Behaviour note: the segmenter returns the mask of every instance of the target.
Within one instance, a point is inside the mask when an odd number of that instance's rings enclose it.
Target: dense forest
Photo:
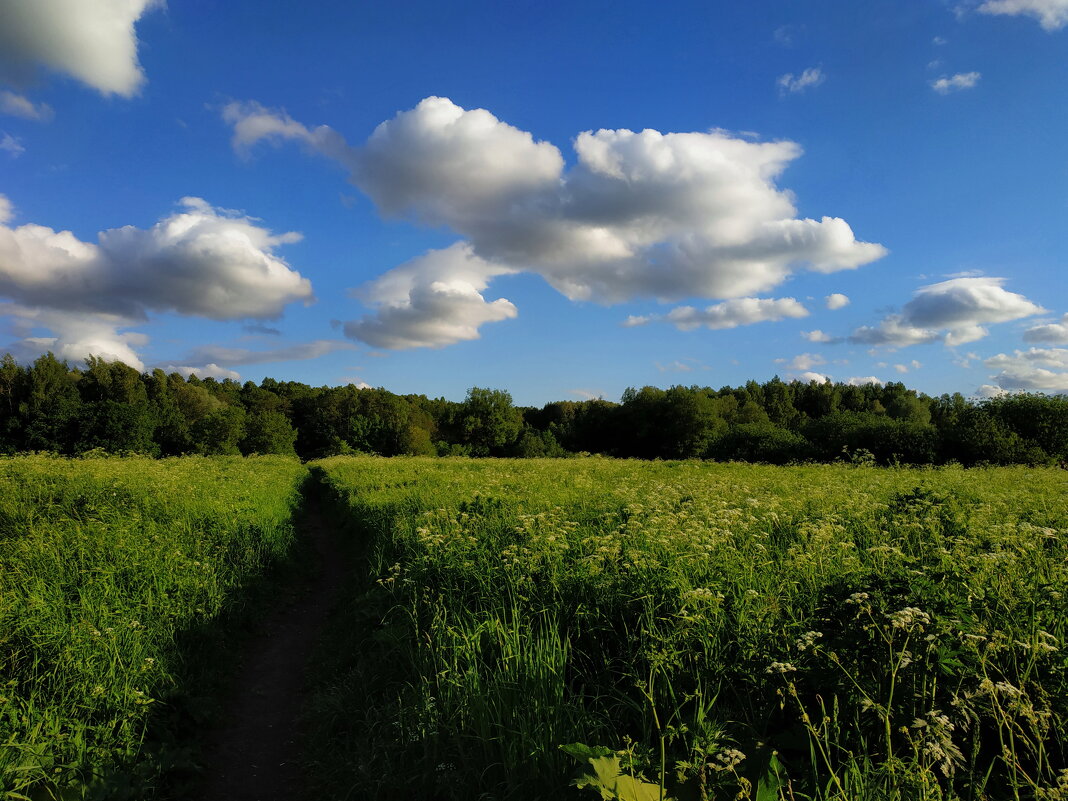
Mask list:
[[[122,363],[90,358],[79,368],[46,353],[30,365],[19,365],[9,354],[0,359],[0,453],[41,451],[72,455],[98,451],[166,456],[186,454],[295,454],[306,459],[349,453],[536,457],[584,453],[651,459],[698,458],[776,463],[844,460],[883,464],[1063,464],[1068,458],[1068,397],[1021,393],[972,402],[959,394],[930,397],[897,383],[862,385],[772,381],[718,389],[689,387],[627,389],[619,404],[602,400],[551,402],[541,408],[515,406],[508,392],[473,387],[463,402],[349,386],[319,387],[267,378],[258,385],[154,371],[142,374]]]

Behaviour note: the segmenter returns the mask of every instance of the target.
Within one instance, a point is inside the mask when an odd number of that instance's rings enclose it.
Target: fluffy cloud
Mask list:
[[[1006,322],[1040,313],[1044,310],[1020,294],[1010,292],[1002,288],[1007,279],[991,277],[967,277],[953,279],[922,287],[903,308],[904,315],[912,324],[937,328],[959,329],[978,325]]]
[[[810,331],[801,331],[802,338],[813,343],[823,343],[827,344],[840,342],[842,340],[833,336],[821,330],[818,329]]]
[[[880,386],[884,384],[882,380],[874,376],[867,376],[863,377],[851,377],[845,382],[851,386],[880,385]]]
[[[988,384],[979,386],[975,394],[979,398],[986,399],[991,398],[995,398],[1010,394],[1007,390]]]
[[[912,360],[909,364],[901,363],[897,363],[893,365],[894,369],[898,372],[904,374],[908,373],[912,369],[919,369],[923,364],[917,360]]]
[[[1033,348],[1026,351],[1016,350],[1012,356],[1002,353],[984,361],[988,368],[1000,371],[991,377],[1002,390],[1037,391],[1059,393],[1068,393],[1068,349],[1060,348],[1039,349]]]
[[[812,382],[821,383],[830,383],[831,379],[829,376],[818,372],[805,371],[797,374],[793,377],[797,380],[807,384]]]
[[[134,320],[146,320],[148,310],[168,311],[220,320],[277,317],[288,302],[312,300],[311,284],[274,253],[278,246],[300,240],[296,233],[275,235],[247,217],[214,208],[199,198],[183,198],[181,210],[146,230],[128,226],[99,233],[97,244],[79,240],[73,233],[30,223],[14,228],[0,224],[0,294],[26,306],[111,314]]]
[[[352,350],[355,346],[349,342],[334,340],[318,340],[290,346],[263,350],[256,350],[209,345],[195,348],[183,361],[202,363],[210,363],[223,367],[313,359],[318,358],[338,350]]]
[[[297,140],[313,151],[348,164],[351,151],[341,136],[325,125],[312,130],[292,119],[286,112],[268,109],[256,102],[231,102],[222,108],[223,119],[234,127],[231,142],[233,149],[245,159],[249,156],[254,145],[265,140],[276,145],[286,140]]]
[[[981,13],[995,15],[1026,15],[1036,18],[1045,30],[1052,31],[1062,28],[1068,23],[1068,0],[986,0],[978,9]]]
[[[826,77],[819,67],[805,69],[798,77],[790,72],[779,77],[777,84],[781,93],[799,93],[810,87],[818,86],[824,82]]]
[[[201,379],[211,378],[221,380],[228,379],[238,381],[242,377],[236,371],[228,369],[214,363],[210,363],[200,366],[176,365],[169,364],[159,366],[166,373],[178,373],[187,378],[194,375]]]
[[[134,25],[148,8],[157,4],[157,0],[0,0],[0,76],[13,83],[26,83],[39,65],[67,74],[105,94],[134,95],[145,79],[137,58],[137,41]]]
[[[372,385],[361,379],[357,376],[345,376],[340,379],[338,383],[345,386],[351,386],[359,390],[372,389]]]
[[[977,84],[981,77],[981,73],[973,71],[968,73],[959,73],[949,77],[944,76],[930,82],[932,89],[936,92],[943,95],[966,89],[974,88]]]
[[[143,365],[133,348],[146,342],[144,335],[122,330],[147,320],[150,312],[173,312],[219,320],[276,318],[289,302],[312,300],[310,283],[275,254],[277,246],[299,240],[296,234],[275,235],[246,216],[214,208],[199,198],[183,198],[180,210],[146,230],[128,226],[101,232],[96,243],[82,241],[72,233],[34,224],[9,227],[14,207],[0,195],[0,296],[14,300],[0,309],[26,326],[50,330],[52,336],[26,336],[11,347],[27,357],[50,349],[65,359],[82,360],[88,355],[120,360],[142,370]]]
[[[826,364],[826,359],[818,354],[804,353],[796,356],[791,360],[781,359],[775,359],[776,363],[782,364],[789,369],[796,371],[807,371],[816,366]]]
[[[482,324],[514,318],[517,314],[516,307],[505,298],[488,301],[482,294],[492,277],[512,272],[510,268],[490,263],[478,257],[468,243],[458,243],[446,249],[431,251],[388,272],[357,290],[355,294],[367,305],[375,308],[374,313],[346,323],[344,329],[346,335],[374,346],[389,349],[404,349],[416,347],[439,347],[479,338],[478,329]]]
[[[560,150],[480,109],[467,111],[445,98],[431,97],[378,126],[363,146],[353,148],[326,126],[310,129],[283,113],[250,103],[231,103],[222,114],[233,127],[235,149],[244,154],[259,141],[293,140],[342,164],[384,214],[451,228],[465,238],[472,255],[502,271],[534,271],[568,298],[610,304],[643,297],[675,302],[687,298],[736,298],[771,290],[801,267],[826,273],[859,267],[886,254],[883,246],[857,241],[849,225],[840,218],[798,219],[790,192],[778,188],[775,182],[801,149],[792,142],[753,142],[721,131],[663,134],[657,131],[604,130],[581,132],[574,141],[576,164],[568,169]],[[426,310],[414,316],[424,320],[431,307],[469,308],[479,316],[489,305],[480,299],[484,283],[471,293],[419,297]],[[400,323],[413,313],[413,299],[399,308],[382,309]],[[374,327],[363,321],[349,326],[352,333],[375,335]],[[501,320],[502,306],[489,317]]]
[[[3,348],[20,360],[29,361],[51,350],[60,359],[80,361],[91,355],[114,361],[121,361],[141,371],[145,366],[134,348],[147,344],[148,338],[142,333],[122,330],[129,327],[129,321],[119,316],[106,314],[61,312],[54,310],[24,307],[17,304],[0,303],[0,313],[15,321],[15,328],[23,334],[20,339],[10,343]],[[33,329],[47,329],[51,336],[33,336]]]
[[[1026,330],[1023,335],[1024,341],[1031,343],[1068,344],[1068,314],[1064,314],[1059,323],[1053,323],[1035,326]]]
[[[825,297],[825,305],[828,310],[836,310],[849,305],[850,299],[846,295],[839,293],[833,293]]]
[[[659,321],[669,322],[681,330],[691,330],[703,327],[714,330],[725,329],[788,318],[800,318],[808,315],[807,309],[793,298],[772,299],[741,298],[730,300],[701,309],[690,306],[677,307],[665,315],[631,316],[623,324],[629,328]]]
[[[849,339],[855,343],[897,347],[931,343],[940,340],[951,347],[978,340],[987,335],[986,325],[1010,321],[1042,313],[1043,309],[1019,294],[1010,292],[1003,288],[1006,279],[993,277],[961,277],[922,287],[903,308],[901,314],[888,316],[875,327],[864,326],[855,330]]]
[[[0,113],[6,114],[32,120],[46,122],[53,118],[53,111],[49,105],[43,103],[35,104],[24,96],[4,89],[0,94]]]
[[[900,315],[890,315],[882,320],[877,326],[863,326],[854,330],[848,338],[850,342],[877,346],[902,347],[913,345],[931,343],[939,340],[941,335],[936,331],[912,326]]]
[[[565,163],[558,149],[547,142],[536,142],[532,135],[502,122],[485,109],[465,110],[445,98],[430,97],[422,101],[415,109],[400,113],[377,127],[354,162],[356,182],[387,215],[411,215],[433,224],[444,224],[462,230],[496,224],[528,202],[556,189]]]

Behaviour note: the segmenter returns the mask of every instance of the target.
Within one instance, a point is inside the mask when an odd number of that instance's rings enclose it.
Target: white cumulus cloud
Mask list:
[[[932,343],[940,339],[940,334],[936,331],[911,325],[900,315],[889,315],[876,326],[863,326],[855,329],[848,339],[852,343],[892,347],[903,347],[912,345]]]
[[[1008,391],[996,386],[987,384],[983,384],[978,387],[975,396],[982,399],[995,398],[1010,394]]]
[[[231,103],[222,114],[233,127],[235,149],[243,155],[259,141],[291,140],[341,163],[383,214],[450,228],[465,238],[472,255],[494,266],[494,274],[517,270],[536,273],[569,299],[611,304],[641,298],[677,301],[689,298],[730,299],[768,291],[802,268],[826,273],[860,267],[887,253],[881,245],[858,241],[842,218],[798,219],[791,193],[775,186],[784,169],[802,152],[793,142],[756,142],[716,130],[705,133],[663,133],[653,130],[603,130],[581,132],[573,142],[577,162],[568,169],[558,148],[504,122],[484,109],[465,110],[445,98],[431,97],[379,125],[363,146],[350,146],[330,127],[308,128],[285,114],[253,103]],[[423,306],[459,307],[464,298],[454,292],[419,298]],[[410,314],[411,303],[387,311],[398,321]],[[468,307],[485,313],[485,302],[467,292]],[[350,325],[350,332],[373,333],[373,325]],[[503,305],[490,317],[500,319]]]
[[[828,310],[836,310],[849,305],[850,299],[846,295],[839,293],[833,293],[825,297],[825,305]]]
[[[959,329],[982,324],[1001,323],[1041,313],[1043,309],[1019,294],[1010,292],[1003,288],[1006,279],[994,277],[966,277],[952,279],[920,288],[902,310],[905,316],[912,324],[937,328]]]
[[[1040,325],[1027,329],[1023,335],[1024,341],[1030,343],[1068,344],[1068,314],[1065,314],[1059,322]]]
[[[1004,390],[1034,391],[1058,393],[1068,393],[1068,348],[1032,348],[1026,351],[1017,350],[1011,355],[1002,353],[983,361],[986,367],[1000,372],[990,377],[997,386]]]
[[[987,325],[1010,321],[1042,313],[1043,309],[1020,294],[1007,291],[1002,287],[1007,279],[994,277],[961,277],[921,287],[898,315],[889,315],[874,327],[865,326],[855,330],[849,338],[854,343],[899,347],[943,341],[949,348],[975,341],[988,335]]]
[[[821,330],[818,329],[810,331],[801,331],[802,338],[813,343],[837,343],[841,340]]]
[[[893,365],[894,369],[899,373],[906,374],[912,369],[919,369],[923,364],[917,360],[913,360],[909,363],[897,363]]]
[[[805,307],[793,298],[770,299],[754,298],[737,298],[700,309],[690,306],[676,307],[665,315],[631,316],[624,323],[628,328],[661,321],[673,324],[680,330],[692,330],[703,327],[714,330],[731,328],[763,322],[804,317],[809,313]]]
[[[239,381],[241,377],[238,372],[213,363],[209,363],[201,366],[179,365],[168,364],[159,366],[166,374],[177,373],[187,378],[195,375],[199,379],[213,378],[219,380],[231,379],[229,380]]]
[[[793,378],[806,384],[812,382],[821,383],[831,383],[831,379],[828,375],[816,372],[808,371],[807,371],[796,374]]]
[[[943,95],[962,90],[974,88],[978,83],[981,77],[979,72],[974,71],[966,73],[958,73],[951,76],[943,76],[929,83],[935,92]]]
[[[311,284],[275,253],[278,246],[299,240],[296,234],[275,235],[246,216],[214,208],[199,198],[183,198],[180,210],[147,229],[126,226],[99,233],[96,243],[83,241],[72,233],[30,223],[11,228],[13,208],[9,200],[0,195],[0,295],[15,302],[0,308],[1,312],[53,332],[51,337],[32,337],[14,345],[19,352],[52,350],[65,358],[80,360],[91,354],[123,361],[139,369],[143,366],[133,347],[144,343],[144,335],[122,330],[147,320],[150,312],[172,312],[218,320],[275,319],[290,302],[312,300]]]
[[[489,301],[482,295],[492,277],[512,272],[510,268],[490,263],[478,257],[468,243],[457,243],[447,249],[431,251],[384,274],[355,291],[365,304],[376,309],[373,313],[344,324],[345,335],[384,349],[434,348],[480,338],[478,328],[486,323],[503,321],[517,316],[516,306],[504,298]]]
[[[14,228],[0,224],[0,294],[27,306],[109,313],[132,319],[146,319],[148,310],[169,311],[219,320],[277,317],[288,302],[312,300],[311,284],[274,253],[278,246],[300,240],[297,234],[274,235],[248,217],[214,208],[200,198],[184,198],[178,211],[146,230],[130,226],[100,232],[97,243],[81,241],[73,233],[31,223]]]
[[[864,376],[862,377],[850,377],[846,382],[849,386],[883,385],[884,381],[874,376]]]
[[[789,369],[797,371],[807,371],[814,367],[826,364],[826,359],[818,354],[804,353],[796,356],[791,360],[781,359],[775,359],[776,363],[782,364]]]
[[[1023,15],[1030,16],[1038,20],[1043,28],[1048,31],[1058,30],[1068,24],[1068,0],[986,0],[978,9],[981,13],[993,15]]]
[[[777,83],[781,93],[798,93],[821,84],[825,81],[826,77],[821,68],[813,67],[804,70],[801,74],[796,76],[791,73],[784,74],[778,78]]]
[[[145,80],[137,55],[137,39],[134,26],[147,9],[157,4],[157,0],[0,0],[0,77],[17,84],[29,82],[38,67],[44,67],[70,76],[103,93],[130,96],[136,93]]]
[[[148,338],[142,333],[125,330],[131,323],[120,316],[99,313],[59,311],[51,309],[29,308],[9,303],[0,303],[0,314],[16,321],[16,328],[24,332],[25,336],[3,347],[21,361],[30,361],[50,350],[59,358],[77,362],[83,361],[89,356],[96,356],[112,361],[121,361],[138,370],[144,370],[144,364],[135,349],[148,343]],[[47,336],[31,336],[32,329],[45,329],[51,333]]]

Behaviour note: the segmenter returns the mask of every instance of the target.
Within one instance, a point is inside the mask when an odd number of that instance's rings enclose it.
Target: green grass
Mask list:
[[[407,799],[555,799],[566,797],[717,799],[1068,799],[1068,661],[1063,647],[1068,619],[1068,473],[1053,469],[917,470],[837,466],[773,467],[672,462],[335,458],[318,462],[335,505],[370,564],[323,654],[319,689],[309,717],[320,730],[311,750],[318,791],[330,798]],[[567,789],[576,769],[587,789]]]
[[[0,799],[152,798],[169,763],[186,759],[179,744],[166,744],[197,710],[186,702],[204,691],[199,685],[211,667],[194,663],[194,649],[225,632],[227,622],[239,617],[250,584],[289,551],[293,537],[291,521],[306,470],[297,460],[274,457],[153,460],[145,458],[60,459],[43,457],[0,458]]]
[[[316,693],[308,713],[310,797],[484,801],[575,798],[812,800],[897,799],[1068,799],[1068,473],[1054,469],[918,470],[833,466],[778,467],[598,459],[543,460],[381,459],[326,459],[312,467],[362,569],[319,654]],[[284,458],[84,459],[0,458],[0,799],[140,799],[174,793],[160,784],[189,754],[212,702],[206,678],[256,604],[253,589],[273,586],[269,570],[289,555],[306,467]]]

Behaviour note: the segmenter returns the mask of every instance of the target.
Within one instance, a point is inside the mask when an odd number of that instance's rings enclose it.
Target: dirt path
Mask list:
[[[282,589],[284,596],[247,644],[228,705],[226,722],[212,737],[206,756],[202,801],[277,801],[302,797],[297,719],[306,695],[305,681],[307,664],[341,588],[346,573],[338,543],[323,520],[313,493],[308,499],[301,532],[311,541],[315,558],[314,568],[299,584]]]

